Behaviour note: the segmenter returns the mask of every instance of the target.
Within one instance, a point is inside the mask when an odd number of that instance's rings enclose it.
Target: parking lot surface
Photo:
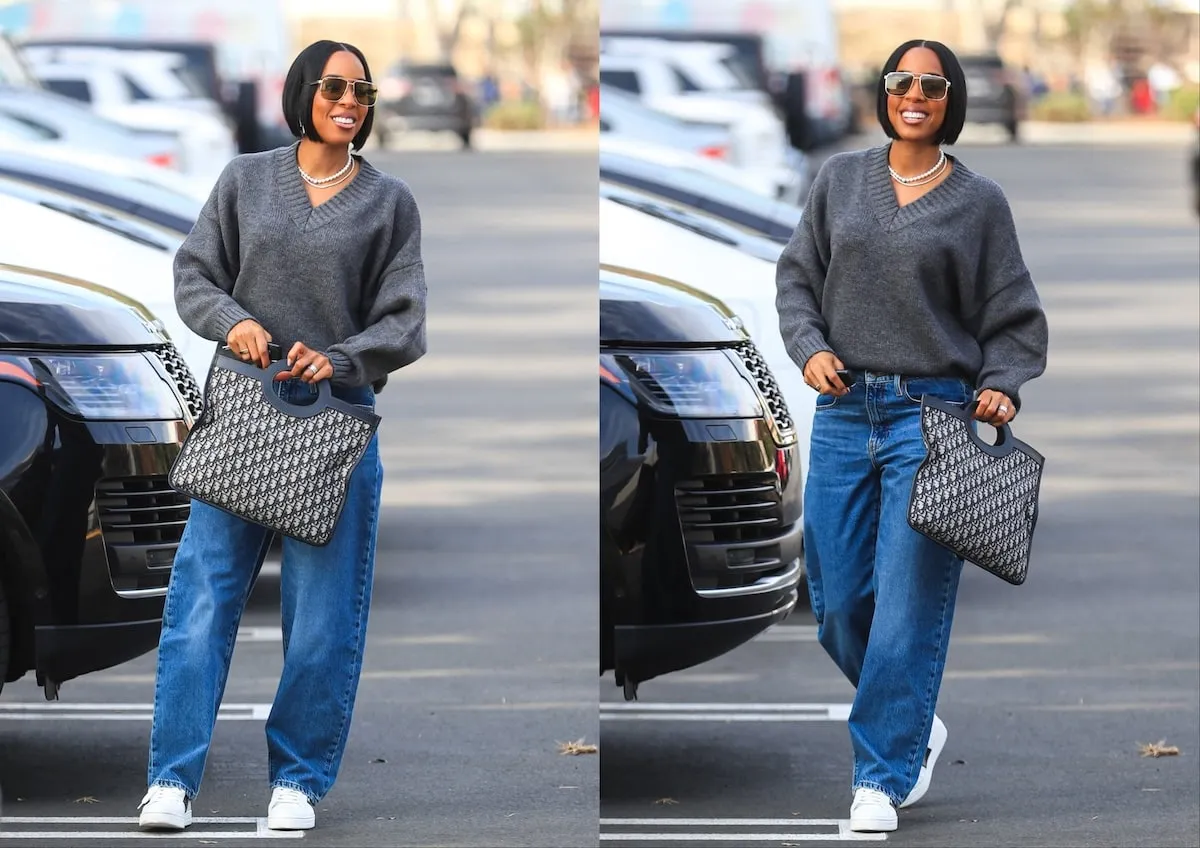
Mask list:
[[[1050,369],[1028,387],[1013,431],[1047,456],[1041,510],[1029,580],[1015,588],[967,564],[938,711],[950,733],[925,801],[900,813],[900,830],[889,835],[849,833],[851,751],[845,723],[854,692],[816,642],[811,612],[805,603],[782,625],[718,661],[641,685],[638,702],[626,704],[609,677],[601,682],[601,845],[789,845],[873,841],[905,846],[1194,846],[1200,843],[1200,622],[1197,617],[1200,484],[1200,231],[1189,207],[1185,149],[1168,147],[1011,146],[983,141],[955,150],[968,166],[999,181],[1011,201],[1026,257],[1049,313]],[[1163,742],[1180,750],[1176,756],[1143,757],[1139,745]]]
[[[598,757],[559,754],[559,743],[597,740],[595,681],[598,605],[595,587],[595,470],[596,184],[594,156],[562,153],[464,153],[448,152],[372,152],[373,163],[408,180],[422,210],[429,297],[428,357],[393,377],[379,399],[385,484],[370,636],[355,718],[338,784],[318,808],[316,830],[285,835],[264,831],[268,789],[263,721],[274,694],[281,662],[277,580],[264,575],[245,617],[193,824],[183,837],[152,835],[168,844],[255,844],[267,837],[323,846],[584,846],[596,844]],[[136,806],[143,793],[156,657],[150,656],[64,685],[59,703],[49,704],[28,680],[9,684],[0,700],[0,844],[71,845],[137,843]]]

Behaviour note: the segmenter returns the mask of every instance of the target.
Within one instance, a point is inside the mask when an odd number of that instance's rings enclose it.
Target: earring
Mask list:
[[[299,122],[300,130],[300,135],[303,136],[305,135],[306,131],[302,121]]]

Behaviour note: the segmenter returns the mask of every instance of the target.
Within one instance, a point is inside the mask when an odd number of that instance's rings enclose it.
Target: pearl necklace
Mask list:
[[[324,178],[314,178],[306,172],[297,164],[298,171],[302,177],[308,184],[318,188],[325,187],[338,181],[346,176],[353,166],[353,156],[348,152],[347,162],[339,171],[334,174]]]
[[[924,173],[910,177],[903,177],[894,170],[889,163],[888,169],[892,179],[906,186],[920,186],[932,181],[938,177],[945,166],[947,161],[946,155],[943,151],[939,151],[939,158],[933,167]]]

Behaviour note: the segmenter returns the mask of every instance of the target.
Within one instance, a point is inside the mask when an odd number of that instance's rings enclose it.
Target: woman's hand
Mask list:
[[[231,351],[238,357],[244,361],[257,362],[264,368],[268,367],[270,363],[268,344],[272,339],[271,335],[256,321],[249,319],[245,319],[236,324],[230,331],[227,337],[226,343]]]
[[[831,351],[820,351],[809,358],[804,367],[803,372],[806,383],[819,393],[842,396],[850,390],[843,384],[836,371],[845,368],[844,364]]]
[[[1015,406],[1010,398],[1003,393],[992,389],[984,389],[978,398],[974,417],[978,420],[986,422],[998,427],[1011,421],[1016,413]]]
[[[307,383],[314,383],[320,380],[332,377],[333,369],[328,357],[322,353],[311,349],[301,342],[296,342],[287,354],[287,362],[291,367],[290,371],[282,371],[274,377],[277,381],[298,378]]]

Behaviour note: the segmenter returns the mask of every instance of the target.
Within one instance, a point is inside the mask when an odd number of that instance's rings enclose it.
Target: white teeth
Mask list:
[[[927,117],[926,113],[908,111],[902,112],[902,117],[907,120],[921,120]]]
[[[349,127],[354,125],[356,122],[356,120],[351,118],[337,117],[333,118],[333,120],[340,125]]]

